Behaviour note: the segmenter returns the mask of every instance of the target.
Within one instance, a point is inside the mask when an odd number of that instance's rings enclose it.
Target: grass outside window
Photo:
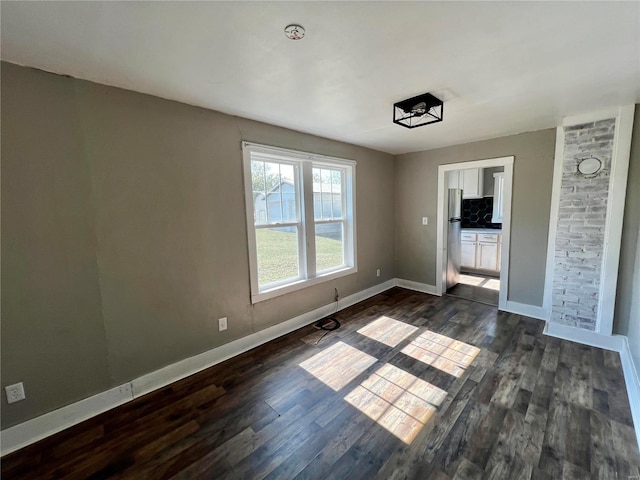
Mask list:
[[[261,285],[298,276],[297,243],[297,233],[263,228],[256,231],[258,274],[259,285]],[[316,236],[316,247],[319,252],[316,259],[318,271],[325,270],[343,264],[343,248],[340,240]]]

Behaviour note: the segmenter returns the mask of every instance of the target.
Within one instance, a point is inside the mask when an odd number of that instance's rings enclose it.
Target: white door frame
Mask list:
[[[447,194],[448,187],[446,176],[447,172],[472,168],[487,168],[503,166],[504,170],[503,212],[500,275],[499,309],[505,310],[508,296],[509,253],[511,222],[511,208],[514,156],[503,157],[449,164],[438,166],[437,226],[436,295],[444,295],[446,287],[447,255],[447,236],[448,232],[446,219],[448,215]]]

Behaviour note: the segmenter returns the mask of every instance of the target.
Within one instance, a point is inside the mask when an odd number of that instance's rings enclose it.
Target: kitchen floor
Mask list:
[[[458,284],[447,291],[448,295],[498,307],[500,284],[500,278],[485,276],[478,274],[460,274],[460,279]]]

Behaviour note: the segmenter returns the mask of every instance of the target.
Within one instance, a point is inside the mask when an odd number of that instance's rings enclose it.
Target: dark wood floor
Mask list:
[[[496,278],[476,273],[465,273],[461,275],[461,281],[453,287],[447,290],[447,294],[456,297],[474,301],[498,307],[499,303],[499,290],[492,289],[487,287],[485,282],[479,286],[466,283],[463,277],[468,277],[471,279],[480,281],[483,279],[491,281]]]
[[[343,326],[314,345],[321,334],[310,326],[122,406],[2,459],[2,479],[118,478],[341,479],[470,479],[475,478],[520,479],[599,478],[624,479],[640,474],[640,460],[618,354],[544,336],[542,322],[513,314],[499,313],[494,307],[450,297],[436,297],[396,288],[337,313]]]

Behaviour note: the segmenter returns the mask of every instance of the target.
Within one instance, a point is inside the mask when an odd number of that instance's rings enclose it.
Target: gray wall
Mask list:
[[[390,155],[162,99],[2,63],[2,329],[2,386],[23,380],[28,399],[9,406],[2,395],[2,429],[99,392],[149,372],[278,323],[332,302],[334,286],[345,296],[394,277],[394,159]],[[358,162],[356,184],[358,273],[251,306],[243,186],[241,140],[354,159]],[[217,317],[229,318],[229,331],[217,332]]]
[[[435,285],[436,281],[436,238],[437,172],[438,165],[514,155],[514,167],[509,285],[509,300],[536,306],[542,306],[543,296],[555,142],[555,129],[544,130],[433,150],[400,155],[396,159],[396,273],[399,278]],[[423,216],[430,217],[429,226],[422,226],[419,219]]]
[[[634,286],[634,269],[636,252],[639,239],[640,217],[640,105],[636,105],[634,119],[626,195],[618,277],[614,322],[614,332],[623,335],[627,335],[635,316],[635,322],[640,322],[640,316],[638,311],[632,311],[632,295]],[[640,324],[634,327],[640,330]],[[640,359],[640,350],[637,355]]]
[[[629,346],[636,370],[640,372],[640,231],[640,105],[636,104],[635,110],[626,196],[616,297],[614,321],[614,332],[628,337]]]
[[[74,98],[74,83],[66,78],[36,73],[2,64],[1,121],[2,272],[1,375],[3,387],[21,381],[25,383],[27,400],[9,406],[2,391],[2,423],[4,427],[109,388],[112,384],[108,368],[107,344],[102,316],[102,307],[96,251],[95,224],[92,203],[90,166],[83,157],[83,146]]]
[[[633,361],[636,367],[636,371],[640,371],[640,243],[638,243],[636,250],[635,264],[632,282],[632,291],[627,299],[630,305],[630,314],[628,318],[627,330],[625,333],[628,337],[628,341]]]

